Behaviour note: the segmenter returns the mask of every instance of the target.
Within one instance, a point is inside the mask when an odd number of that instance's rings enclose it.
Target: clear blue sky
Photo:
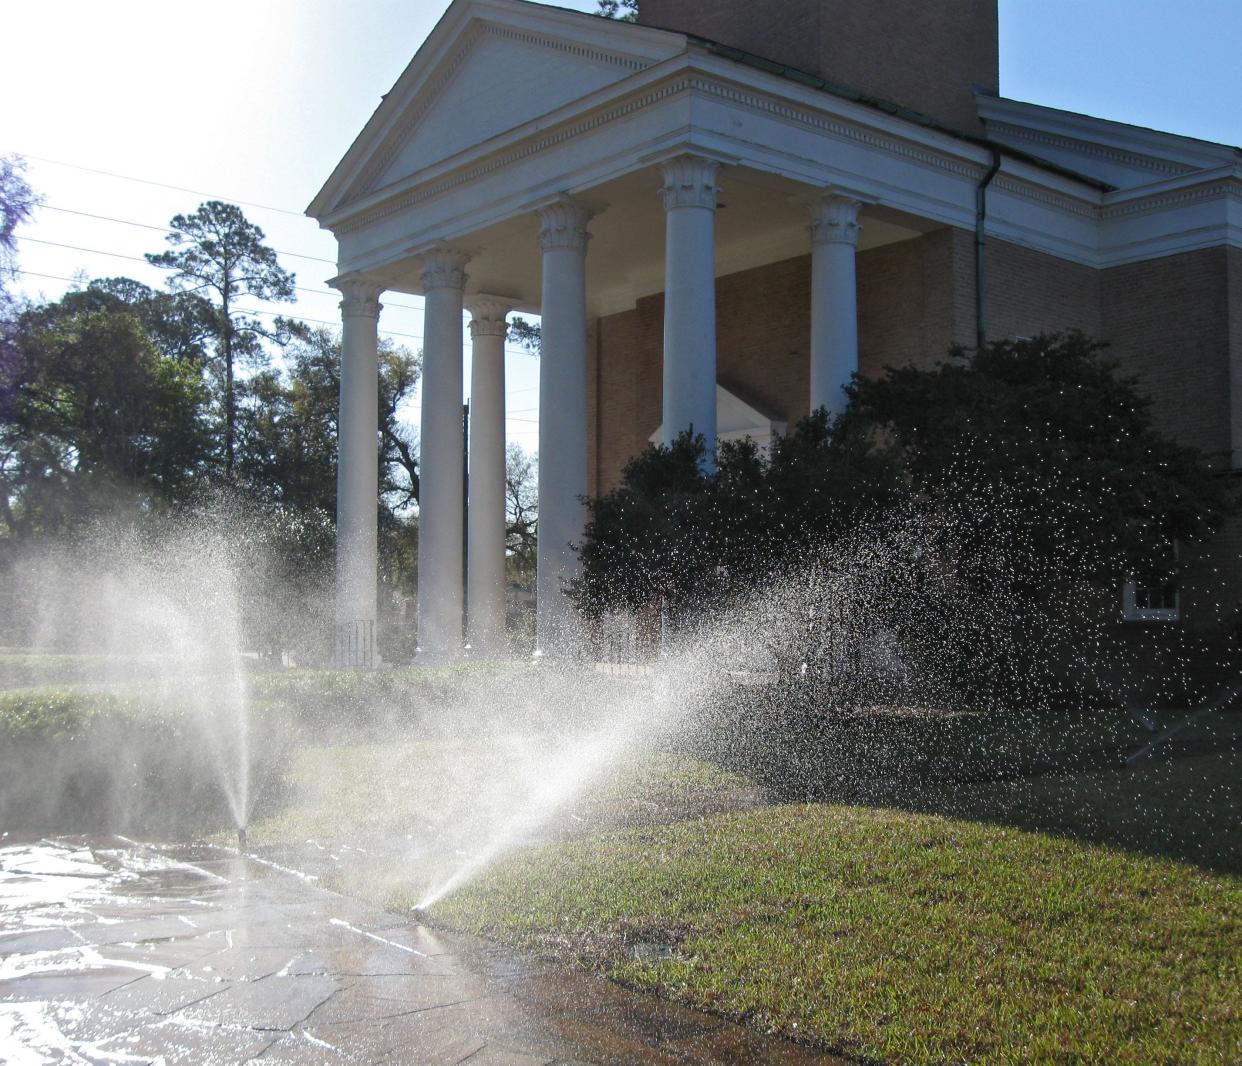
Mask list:
[[[192,210],[206,194],[263,206],[245,208],[279,251],[317,258],[282,257],[304,287],[294,312],[308,319],[336,320],[336,297],[321,284],[333,272],[334,240],[300,213],[447,6],[445,0],[213,0],[211,4],[177,0],[43,0],[6,9],[5,61],[0,66],[0,153],[19,152],[30,159],[30,179],[49,204],[22,233],[21,264],[30,273],[22,288],[57,297],[79,270],[93,276],[124,273],[158,286],[163,277],[141,262],[37,243],[42,240],[136,257],[163,247],[159,230],[175,212]],[[1242,141],[1242,0],[1000,0],[1002,91],[1004,95],[1237,145]],[[530,356],[510,355],[510,437],[534,448],[537,369]],[[381,325],[415,348],[421,341],[420,299],[392,294]],[[192,190],[167,189],[60,165],[68,163]],[[156,228],[150,230],[52,209],[71,209]],[[560,5],[593,11],[595,0],[562,0]]]

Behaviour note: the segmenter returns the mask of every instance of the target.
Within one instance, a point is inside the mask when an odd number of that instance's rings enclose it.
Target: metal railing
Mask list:
[[[337,667],[343,669],[372,669],[376,666],[375,623],[373,619],[359,619],[337,626],[335,660]]]

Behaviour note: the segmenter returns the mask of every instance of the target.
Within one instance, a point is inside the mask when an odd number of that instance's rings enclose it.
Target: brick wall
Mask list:
[[[1076,329],[1095,337],[1101,337],[1100,272],[1092,268],[1071,263],[1046,254],[1001,241],[991,240],[987,246],[987,284],[986,293],[988,338],[996,340]]]
[[[863,252],[859,257],[860,366],[863,373],[880,373],[885,366],[912,362],[927,365],[943,357],[952,342],[968,343],[973,334],[973,250],[971,234],[944,228],[920,238]],[[792,423],[805,414],[809,401],[810,255],[718,278],[717,288],[718,376],[722,384],[749,402]],[[592,453],[593,490],[615,488],[625,462],[640,451],[661,421],[663,296],[641,298],[633,310],[603,318],[594,329],[592,380],[599,399]]]
[[[979,130],[971,85],[975,83],[995,92],[999,90],[998,21],[996,0],[778,0],[641,0],[639,22],[708,38],[817,75],[827,80],[914,109],[958,128]]]
[[[1231,402],[1242,387],[1242,249],[1205,250],[1099,272],[1000,241],[988,245],[988,333],[994,339],[1076,328],[1110,342],[1112,356],[1154,398],[1156,423],[1176,438],[1226,457],[1242,440],[1242,405]],[[973,233],[945,228],[915,239],[862,252],[858,259],[860,368],[864,374],[880,374],[886,365],[929,365],[943,358],[952,343],[973,344],[975,334]],[[793,424],[806,411],[809,383],[810,256],[804,256],[718,279],[718,374],[723,385]],[[606,491],[618,485],[623,464],[642,449],[661,420],[662,295],[640,299],[634,309],[604,318],[592,327],[591,491]],[[1213,630],[1242,598],[1242,524],[1239,518],[1192,559],[1182,598],[1183,615],[1190,630]],[[1161,638],[1159,627],[1125,625],[1127,639],[1143,646]],[[1115,600],[1100,609],[1119,612],[1120,589]]]
[[[995,339],[1077,328],[1111,343],[1111,355],[1154,399],[1157,424],[1180,439],[1225,457],[1242,437],[1242,410],[1235,414],[1231,399],[1242,373],[1242,250],[1211,249],[1100,272],[998,240],[988,245],[988,335]],[[952,343],[970,345],[974,338],[973,235],[946,227],[919,238],[862,252],[858,259],[860,370],[875,375],[888,365],[929,365],[943,358]],[[803,256],[718,279],[718,371],[721,383],[793,423],[804,412],[808,394],[810,256]],[[625,459],[639,451],[661,420],[662,295],[640,299],[633,310],[602,319],[592,345],[598,349],[593,381],[603,401],[598,418],[598,452],[593,467],[601,484],[612,485]]]
[[[865,375],[880,375],[886,366],[910,364],[927,367],[944,358],[952,344],[970,344],[974,336],[973,237],[964,231],[945,228],[916,239],[864,251],[858,256],[858,300],[860,343],[860,371]],[[809,312],[804,324],[809,332]]]
[[[1101,272],[1102,335],[1112,346],[1112,353],[1124,369],[1138,376],[1142,390],[1155,400],[1152,411],[1156,425],[1180,439],[1226,460],[1232,448],[1229,294],[1226,249],[1219,247],[1122,266]]]

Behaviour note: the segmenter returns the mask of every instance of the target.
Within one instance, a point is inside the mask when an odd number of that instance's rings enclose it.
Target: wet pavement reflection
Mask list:
[[[756,1063],[797,1065],[840,1061],[715,1018],[621,989],[604,980],[561,971],[481,941],[443,935],[324,890],[305,878],[220,849],[144,846],[124,839],[57,838],[0,845],[0,1061],[11,1064],[264,1063],[382,1062],[453,1066]]]

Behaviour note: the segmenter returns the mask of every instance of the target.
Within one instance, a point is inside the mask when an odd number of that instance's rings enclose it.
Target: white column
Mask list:
[[[467,615],[468,642],[473,656],[482,657],[499,655],[505,651],[505,373],[504,350],[507,327],[506,315],[513,309],[513,302],[500,297],[479,295],[470,299],[472,350],[470,399]]]
[[[331,283],[342,292],[342,360],[338,417],[338,453],[335,617],[337,626],[335,659],[338,667],[369,666],[378,663],[374,642],[377,605],[378,422],[378,320],[382,287],[364,279],[336,279]]]
[[[839,415],[847,403],[843,389],[859,368],[856,275],[856,252],[861,225],[857,222],[862,203],[847,196],[830,193],[816,201],[810,233],[812,242],[812,293],[810,383],[810,410],[823,406],[831,416]]]
[[[566,197],[540,210],[542,262],[542,341],[540,375],[537,582],[537,655],[565,655],[573,652],[577,636],[572,606],[564,593],[564,584],[577,573],[577,558],[570,545],[580,540],[585,525],[585,510],[580,498],[587,493],[587,335],[585,262],[589,235],[586,228],[594,212],[590,207]]]
[[[688,154],[662,164],[664,183],[661,193],[666,214],[666,239],[663,380],[663,438],[666,445],[688,428],[703,436],[710,452],[716,445],[716,321],[715,224],[719,162]]]
[[[424,346],[421,395],[418,590],[419,661],[431,663],[451,661],[460,656],[462,644],[463,600],[463,322],[463,292],[467,254],[444,247],[425,255],[422,279],[425,297]]]

